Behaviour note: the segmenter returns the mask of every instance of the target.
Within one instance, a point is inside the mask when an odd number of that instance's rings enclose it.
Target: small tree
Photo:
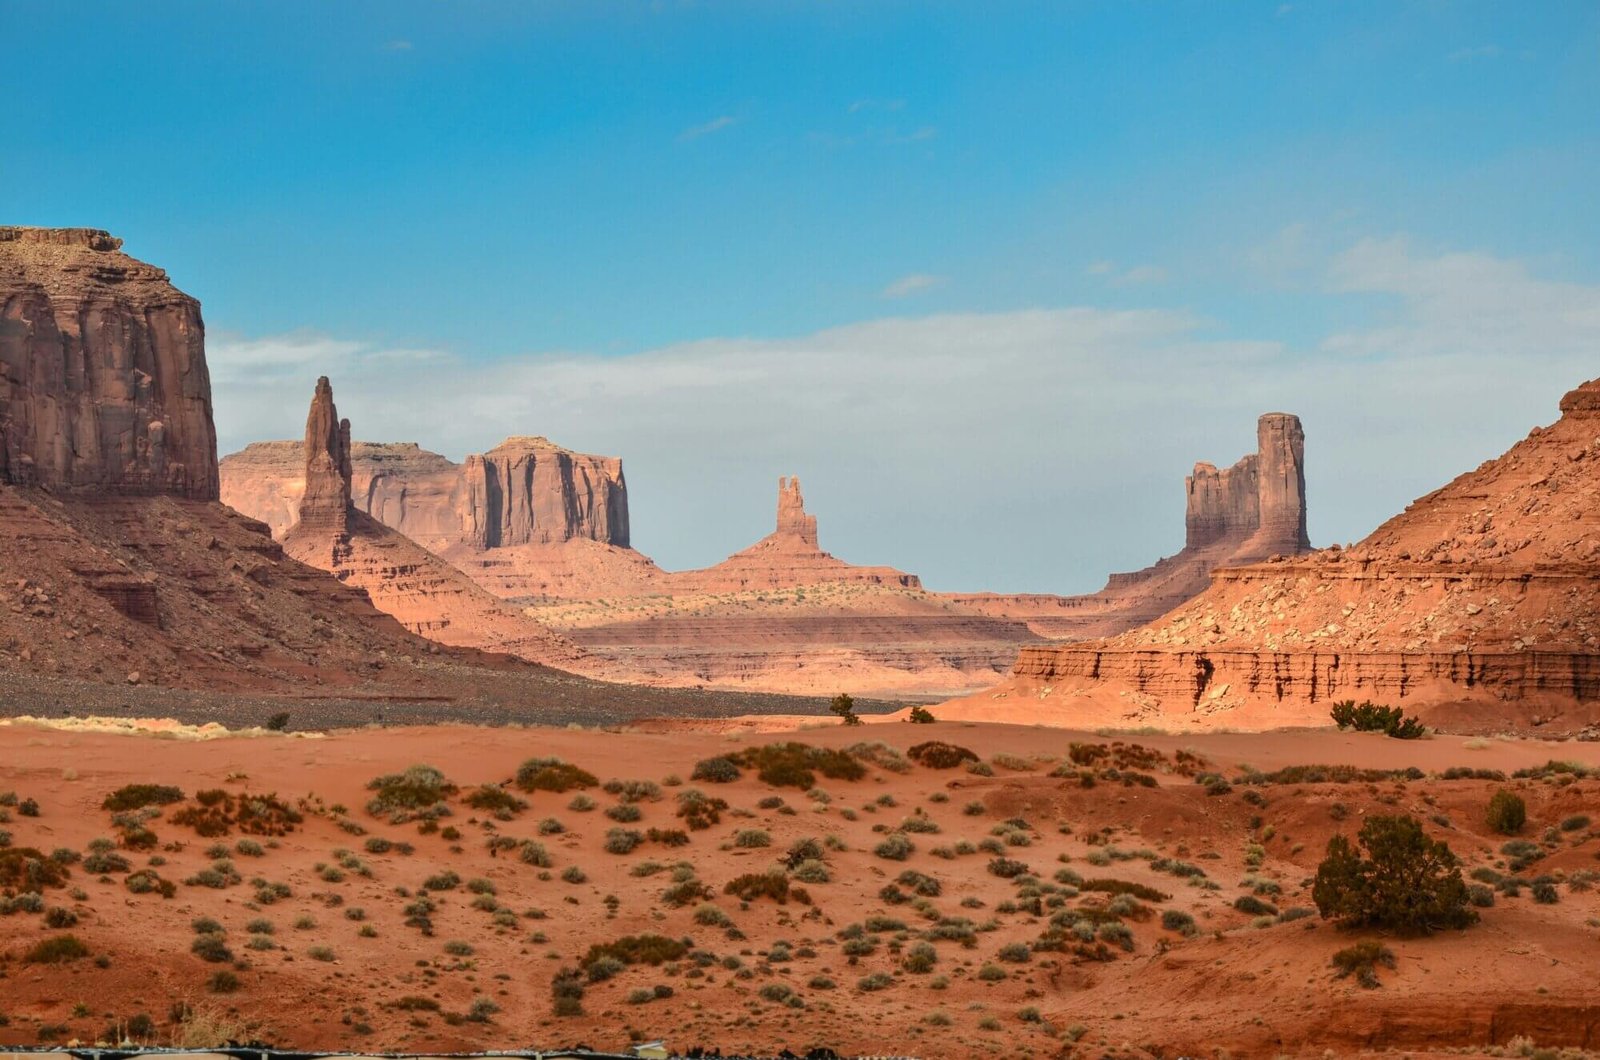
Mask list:
[[[924,724],[930,724],[935,722],[935,716],[925,707],[918,705],[911,708],[907,721],[911,723]]]
[[[833,714],[840,717],[845,725],[850,726],[861,724],[859,717],[853,711],[853,699],[849,694],[841,693],[832,700],[830,709]]]
[[[1505,789],[1500,789],[1491,797],[1487,810],[1487,823],[1492,830],[1502,835],[1514,835],[1521,831],[1526,821],[1526,808],[1524,800],[1519,796]]]
[[[1312,897],[1322,917],[1336,919],[1344,927],[1378,927],[1406,934],[1426,934],[1438,928],[1463,928],[1477,921],[1477,914],[1468,907],[1468,893],[1459,868],[1459,861],[1445,842],[1429,839],[1416,819],[1409,816],[1375,816],[1364,824],[1357,838],[1362,851],[1359,855],[1345,836],[1336,834],[1328,843],[1326,859],[1318,866]]]

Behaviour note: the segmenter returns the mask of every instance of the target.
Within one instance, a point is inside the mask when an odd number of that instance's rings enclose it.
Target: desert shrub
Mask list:
[[[567,803],[567,808],[575,812],[592,812],[599,804],[592,798],[580,791]]]
[[[585,990],[582,973],[573,968],[563,968],[552,979],[551,989],[554,1015],[562,1018],[583,1015],[582,1000]]]
[[[733,844],[736,848],[747,849],[765,848],[771,846],[771,838],[769,833],[760,829],[741,829],[734,836]]]
[[[436,815],[444,800],[456,794],[458,787],[446,779],[442,772],[433,767],[419,764],[409,767],[401,773],[380,776],[370,781],[367,786],[374,794],[367,804],[367,811],[375,816],[388,816],[395,823]]]
[[[1003,945],[997,954],[998,959],[1011,963],[1025,963],[1031,959],[1032,951],[1026,942],[1014,942]]]
[[[865,774],[865,767],[846,751],[815,747],[797,742],[780,742],[747,749],[729,757],[740,767],[755,769],[763,782],[775,787],[793,787],[808,791],[813,787],[818,773],[830,779],[849,781],[860,780]]]
[[[452,870],[445,870],[426,877],[421,884],[421,888],[430,891],[444,891],[453,890],[461,884],[461,876]]]
[[[131,865],[127,858],[113,852],[94,852],[84,858],[82,864],[85,871],[98,875],[129,872]]]
[[[44,918],[44,925],[51,929],[62,929],[74,926],[78,923],[78,917],[76,913],[64,907],[52,907],[47,909]]]
[[[88,956],[90,950],[72,934],[64,934],[41,940],[28,950],[23,958],[25,963],[36,964],[52,964],[65,963]]]
[[[648,780],[626,780],[612,779],[607,781],[603,787],[604,791],[618,797],[625,803],[634,803],[642,801],[658,801],[663,797],[660,785]]]
[[[169,805],[183,800],[184,796],[182,790],[174,786],[151,784],[130,784],[122,787],[106,796],[102,803],[102,809],[115,812],[125,812],[137,810],[154,805]]]
[[[863,992],[872,992],[884,989],[893,984],[893,978],[887,973],[881,971],[872,973],[859,979],[856,987]]]
[[[861,725],[860,719],[853,710],[854,702],[852,697],[845,693],[841,693],[833,698],[830,704],[830,712],[839,717],[844,724],[850,726]]]
[[[335,951],[332,948],[325,945],[316,945],[307,949],[307,956],[313,960],[326,963],[334,961],[336,957]]]
[[[976,762],[980,760],[975,753],[966,748],[940,741],[928,741],[909,748],[906,753],[907,757],[927,768],[936,769],[946,769],[955,768],[966,762]]]
[[[928,974],[936,966],[938,958],[937,951],[933,945],[925,941],[916,943],[912,946],[903,960],[902,965],[906,971],[916,974]]]
[[[937,834],[941,831],[939,825],[929,817],[919,814],[915,814],[903,819],[898,827],[903,832],[919,834]]]
[[[1575,832],[1588,828],[1591,822],[1591,818],[1583,814],[1578,814],[1563,819],[1560,823],[1559,827],[1562,832]]]
[[[703,926],[714,927],[726,927],[731,925],[732,921],[722,909],[714,904],[707,902],[698,906],[693,914],[695,922]]]
[[[525,792],[546,791],[558,794],[577,789],[583,789],[597,786],[599,782],[594,775],[576,766],[554,757],[531,758],[522,763],[515,775],[515,784]]]
[[[642,964],[656,966],[683,958],[688,951],[688,947],[684,941],[654,934],[643,934],[634,936],[625,936],[609,943],[592,944],[586,954],[580,961],[580,966],[586,970],[606,959],[614,960],[623,966]]]
[[[802,883],[815,884],[829,883],[832,877],[826,865],[823,861],[815,859],[808,859],[801,862],[790,870],[794,879]]]
[[[504,820],[509,819],[527,808],[527,803],[499,786],[491,784],[483,784],[469,792],[464,801],[473,809],[492,814],[498,819]]]
[[[893,833],[874,847],[874,854],[882,859],[897,861],[905,861],[916,848],[908,837],[900,833]]]
[[[1416,739],[1424,735],[1427,731],[1415,717],[1405,718],[1403,709],[1384,707],[1367,701],[1357,704],[1352,700],[1335,703],[1330,713],[1332,720],[1341,728],[1349,728],[1358,731],[1376,731],[1397,739]]]
[[[730,757],[718,756],[697,762],[691,774],[691,780],[713,783],[729,783],[738,780],[742,774],[738,765]]]
[[[203,960],[214,963],[221,963],[233,960],[233,954],[226,944],[224,936],[219,932],[207,932],[198,935],[191,941],[191,952]]]
[[[542,843],[532,840],[524,840],[518,847],[520,860],[527,864],[541,868],[548,868],[553,866],[553,860]]]
[[[935,878],[913,870],[906,870],[899,875],[896,882],[918,896],[927,897],[938,897],[942,892],[942,887],[939,881]]]
[[[1415,819],[1408,816],[1377,816],[1367,819],[1358,836],[1360,856],[1342,834],[1331,837],[1314,881],[1313,898],[1320,914],[1351,927],[1372,926],[1404,933],[1427,933],[1435,929],[1466,926],[1476,921],[1478,915],[1468,908],[1468,896],[1456,857],[1445,842],[1429,839]]]
[[[125,876],[124,885],[130,893],[137,894],[158,893],[164,898],[170,899],[176,895],[176,885],[172,882],[162,878],[153,869],[143,869]]]
[[[630,853],[639,846],[643,839],[642,835],[639,831],[619,828],[612,828],[606,833],[605,847],[606,851],[613,854],[622,855]]]
[[[646,834],[647,840],[672,848],[687,845],[691,839],[685,831],[677,829],[665,829],[650,828]]]
[[[857,758],[892,773],[903,774],[909,772],[912,767],[908,759],[897,749],[881,741],[866,741],[850,745],[845,751]]]
[[[64,887],[70,872],[64,865],[31,847],[9,847],[0,850],[0,891],[22,892],[27,891],[40,891],[47,887]]]
[[[638,806],[631,803],[621,803],[608,807],[603,811],[605,816],[619,823],[632,823],[641,820],[642,812]]]
[[[1377,969],[1379,965],[1392,969],[1396,966],[1395,956],[1388,948],[1374,940],[1367,940],[1338,951],[1332,956],[1331,963],[1337,969],[1339,979],[1354,975],[1359,985],[1369,989],[1378,987]]]
[[[1533,899],[1540,904],[1556,904],[1559,900],[1559,895],[1554,884],[1547,881],[1539,881],[1532,885],[1531,892]]]
[[[692,877],[677,881],[662,893],[662,901],[670,906],[678,908],[713,897],[711,890],[700,881]]]
[[[1187,912],[1170,909],[1163,911],[1161,919],[1162,927],[1166,930],[1176,932],[1185,936],[1192,936],[1198,932],[1193,916]]]
[[[1008,973],[1001,967],[992,963],[986,963],[979,970],[977,974],[978,979],[985,982],[994,982],[1003,980],[1008,977]]]
[[[1504,835],[1514,835],[1521,831],[1526,821],[1526,805],[1521,797],[1506,789],[1500,789],[1494,793],[1489,802],[1486,813],[1488,827],[1495,832]]]
[[[803,904],[809,904],[808,896],[803,900],[804,891],[798,888],[791,888],[789,878],[780,872],[744,874],[728,882],[724,888],[724,893],[738,897],[742,901],[750,902],[767,896],[780,904],[786,904],[792,896]]]
[[[697,789],[690,788],[678,793],[676,815],[683,820],[690,830],[706,830],[721,821],[721,811],[728,808],[727,802],[720,798],[707,796]]]
[[[998,856],[988,863],[987,870],[993,875],[1003,879],[1012,879],[1030,872],[1029,867],[1023,862]]]
[[[208,988],[212,993],[229,994],[236,992],[241,988],[241,982],[237,975],[232,972],[224,970],[214,974],[208,982]]]
[[[920,724],[930,724],[935,723],[936,719],[932,712],[920,705],[912,707],[906,720],[911,723]]]
[[[581,884],[587,881],[587,875],[578,865],[572,865],[564,869],[561,875],[562,880],[570,884]]]
[[[1275,916],[1279,913],[1275,906],[1252,895],[1244,895],[1237,898],[1233,904],[1236,910],[1251,916]]]

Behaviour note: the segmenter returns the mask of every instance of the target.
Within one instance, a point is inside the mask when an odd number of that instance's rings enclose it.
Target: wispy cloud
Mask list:
[[[892,130],[884,134],[883,142],[892,145],[917,143],[934,139],[937,135],[938,131],[936,127],[929,125],[925,125],[906,133]]]
[[[383,45],[383,50],[393,52],[408,52],[413,50],[414,46],[411,41],[403,39],[395,39],[387,42]]]
[[[738,119],[731,115],[720,115],[705,123],[687,128],[680,133],[677,139],[681,142],[686,142],[717,133],[737,124]]]
[[[912,273],[899,278],[886,286],[881,293],[881,298],[901,298],[925,292],[946,283],[946,277],[922,273]]]
[[[1107,260],[1097,260],[1088,265],[1085,270],[1086,275],[1104,278],[1114,286],[1128,286],[1160,283],[1167,279],[1167,271],[1159,266],[1147,264],[1136,266],[1120,272],[1117,263]]]
[[[1085,270],[1086,274],[1093,276],[1101,276],[1108,275],[1115,271],[1116,266],[1113,262],[1105,260],[1098,260],[1089,264]]]
[[[1450,53],[1448,59],[1453,62],[1469,62],[1479,60],[1487,60],[1499,58],[1504,53],[1499,45],[1490,44],[1474,47],[1462,48]]]

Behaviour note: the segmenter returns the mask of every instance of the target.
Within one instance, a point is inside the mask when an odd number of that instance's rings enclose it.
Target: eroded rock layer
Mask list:
[[[121,253],[121,240],[93,229],[48,229],[0,226],[0,482],[95,494],[164,494],[211,501],[218,497],[216,446],[199,302],[173,287],[165,272]]]
[[[1233,718],[1242,710],[1264,721],[1325,721],[1328,702],[1371,697],[1425,711],[1501,714],[1509,724],[1557,719],[1580,727],[1595,716],[1600,674],[1600,383],[1586,383],[1563,397],[1559,422],[1533,432],[1511,450],[1422,498],[1349,550],[1330,549],[1303,557],[1218,570],[1209,589],[1155,624],[1100,642],[1022,650],[1015,670],[1019,689],[1049,688],[1056,701],[1079,699],[1089,711],[1120,704],[1126,717]]]

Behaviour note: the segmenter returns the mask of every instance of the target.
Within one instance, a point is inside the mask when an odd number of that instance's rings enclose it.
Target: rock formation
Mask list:
[[[305,467],[304,478],[305,486],[299,508],[299,524],[310,533],[340,535],[348,533],[352,474],[350,448],[350,422],[338,418],[329,378],[319,377],[307,420],[304,451]]]
[[[173,287],[164,271],[120,253],[121,241],[100,230],[0,226],[0,481],[94,494],[165,494],[211,501],[218,497],[216,446],[199,302]]]
[[[1185,545],[1181,551],[1139,571],[1111,574],[1101,592],[1080,596],[951,594],[951,598],[980,613],[1023,620],[1036,633],[1052,639],[1082,639],[1115,635],[1146,623],[1204,591],[1217,568],[1265,560],[1273,556],[1293,557],[1311,550],[1307,535],[1304,472],[1304,432],[1297,416],[1272,412],[1258,418],[1258,449],[1224,470],[1200,461],[1185,481]]]
[[[444,560],[352,505],[353,473],[349,421],[339,419],[328,378],[318,379],[308,415],[304,448],[304,487],[297,524],[284,537],[284,550],[294,558],[332,573],[340,582],[364,590],[374,605],[412,632],[443,644],[508,653],[531,662],[573,664],[582,662],[582,654],[572,644],[488,593]]]
[[[806,513],[798,476],[790,477],[780,477],[776,529],[776,534],[796,537],[803,544],[813,548],[818,548],[817,518]]]
[[[1207,591],[1152,625],[1101,642],[1023,649],[1015,669],[1019,688],[1050,687],[1054,698],[1080,704],[1087,714],[1116,708],[1124,717],[1180,718],[1199,724],[1272,724],[1326,722],[1328,703],[1345,698],[1371,698],[1416,709],[1444,721],[1472,717],[1513,725],[1558,718],[1577,727],[1594,719],[1600,694],[1600,449],[1600,381],[1586,383],[1563,397],[1559,422],[1535,431],[1508,452],[1410,505],[1354,547],[1216,571]],[[1285,517],[1280,536],[1293,532]]]
[[[620,459],[574,453],[539,437],[513,437],[459,465],[410,443],[351,442],[351,499],[358,509],[434,551],[443,552],[459,545],[480,551],[524,544],[553,544],[582,539],[627,549],[629,536],[626,484]],[[303,449],[299,442],[255,442],[221,461],[223,502],[268,523],[279,537],[298,519],[298,499],[306,490]]]

